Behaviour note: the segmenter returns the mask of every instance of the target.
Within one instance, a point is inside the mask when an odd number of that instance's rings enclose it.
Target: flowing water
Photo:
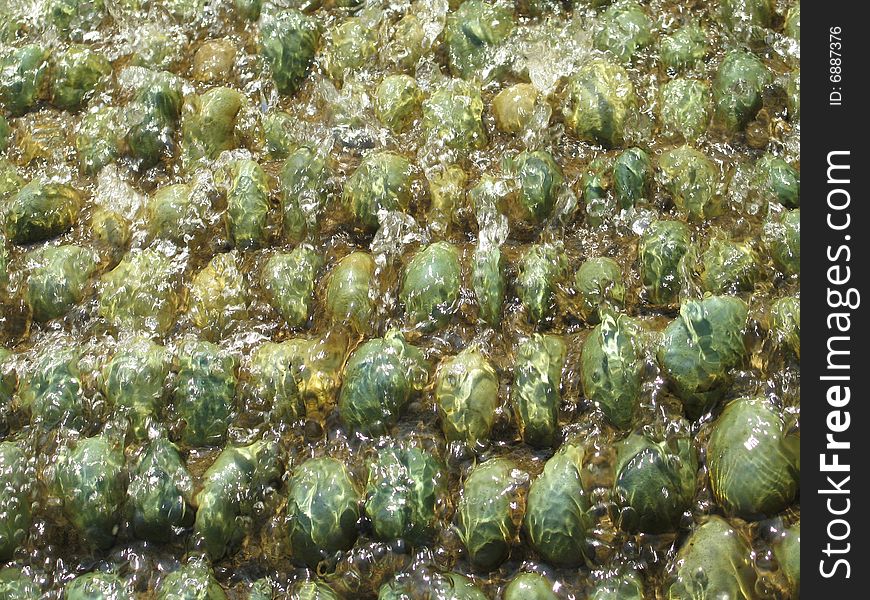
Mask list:
[[[716,236],[754,244],[761,272],[751,290],[735,292],[750,305],[745,339],[749,352],[718,407],[691,424],[681,420],[682,404],[668,389],[655,357],[655,337],[678,313],[678,304],[653,307],[647,302],[638,270],[638,237],[657,216],[681,218],[666,190],[656,182],[636,207],[611,211],[601,225],[591,226],[583,213],[581,180],[593,159],[616,157],[621,152],[577,140],[563,123],[565,78],[596,53],[592,38],[602,11],[584,4],[543,17],[517,16],[514,32],[487,59],[489,67],[507,69],[482,87],[487,145],[462,159],[427,139],[420,116],[398,135],[381,125],[375,113],[373,90],[390,69],[375,57],[344,74],[344,82],[330,80],[322,48],[298,93],[279,95],[257,50],[258,24],[241,18],[231,0],[105,0],[105,15],[97,27],[76,39],[111,60],[112,72],[79,110],[61,111],[45,100],[22,116],[8,117],[12,132],[2,165],[26,181],[43,176],[74,186],[85,198],[79,222],[60,236],[36,245],[78,244],[95,251],[99,259],[79,301],[61,317],[35,321],[25,295],[35,247],[7,243],[9,284],[0,287],[0,344],[13,353],[3,367],[23,381],[39,357],[77,346],[84,421],[74,428],[35,425],[17,393],[0,411],[0,436],[25,448],[31,480],[33,523],[7,566],[22,567],[48,597],[60,597],[63,585],[82,573],[101,569],[118,573],[141,598],[151,598],[166,575],[202,548],[190,528],[176,531],[164,545],[138,540],[122,518],[112,547],[96,551],[72,528],[50,483],[59,447],[102,432],[123,439],[128,471],[144,448],[103,394],[100,367],[130,340],[100,313],[101,276],[115,267],[127,251],[151,247],[170,258],[180,303],[167,333],[152,336],[175,356],[164,387],[162,420],[172,440],[180,440],[182,426],[173,419],[179,350],[186,339],[207,337],[238,359],[236,396],[226,443],[245,444],[261,438],[279,440],[284,474],[253,507],[245,539],[236,551],[212,564],[217,579],[230,597],[247,598],[253,581],[268,576],[278,597],[298,581],[318,576],[349,598],[373,597],[396,572],[455,571],[468,574],[493,599],[519,570],[546,573],[564,598],[583,598],[602,575],[628,564],[640,571],[648,599],[666,598],[674,556],[693,524],[708,514],[723,514],[710,489],[702,451],[721,406],[733,397],[766,396],[783,409],[796,428],[799,417],[799,360],[774,342],[768,330],[772,300],[799,293],[799,275],[787,277],[776,268],[761,241],[764,219],[783,208],[758,203],[748,170],[767,151],[799,167],[800,121],[786,109],[782,91],[800,64],[798,43],[781,33],[788,2],[778,0],[772,26],[744,43],[721,27],[714,2],[655,0],[642,4],[652,20],[652,42],[625,65],[642,101],[626,134],[627,144],[643,147],[653,159],[679,142],[663,133],[658,118],[658,89],[675,75],[660,65],[657,41],[688,20],[707,26],[712,50],[684,75],[710,81],[728,48],[750,46],[775,76],[755,124],[756,136],[709,130],[694,145],[716,162],[724,214],[691,225],[693,244],[699,255]],[[581,346],[593,327],[580,317],[573,273],[584,259],[598,256],[613,257],[624,273],[625,312],[638,318],[652,333],[644,352],[641,396],[631,429],[666,437],[687,430],[702,458],[694,502],[677,532],[657,536],[622,532],[611,517],[616,442],[624,437],[584,395],[580,371]],[[334,456],[345,462],[362,490],[373,454],[391,440],[415,441],[445,461],[449,492],[434,539],[423,547],[375,540],[368,520],[360,519],[355,546],[310,570],[294,563],[285,534],[288,478],[309,457]],[[393,329],[401,328],[432,364],[429,384],[414,398],[386,439],[350,434],[340,421],[333,394],[317,413],[294,422],[279,418],[247,390],[251,351],[265,342],[302,338],[321,341],[343,361],[365,340]],[[473,464],[495,456],[511,457],[534,480],[560,441],[578,439],[586,450],[583,481],[594,506],[588,565],[557,569],[540,560],[520,532],[507,561],[490,572],[470,565],[454,524],[462,482]],[[180,76],[186,98],[222,84],[241,91],[247,100],[235,148],[190,170],[182,164],[178,133],[174,155],[147,169],[125,154],[90,176],[80,168],[75,141],[85,113],[101,105],[126,106],[142,66],[155,64],[143,51],[143,38],[163,35],[169,48],[159,66]],[[269,154],[262,137],[261,116],[279,111],[289,114],[285,132],[290,144],[312,144],[323,153],[332,172],[306,240],[322,258],[309,319],[292,329],[271,306],[259,275],[274,252],[295,247],[281,235],[278,176],[284,161]],[[197,326],[188,311],[192,278],[217,254],[233,248],[227,232],[224,165],[243,156],[255,158],[272,179],[268,248],[236,251],[245,288],[242,315],[217,335]],[[508,193],[517,185],[505,160],[524,150],[549,149],[562,169],[566,183],[555,216],[531,230],[513,227],[497,215],[479,215],[467,200],[445,228],[432,220],[427,175],[458,159],[467,173],[466,191],[488,174]],[[434,396],[435,365],[474,343],[490,359],[498,375],[500,403],[490,441],[474,450],[444,441]],[[559,437],[553,448],[535,449],[522,442],[509,402],[518,342],[536,331],[563,335],[568,351],[560,386]],[[441,84],[449,71],[443,40],[445,17],[459,2],[368,1],[362,9],[327,0],[312,13],[326,32],[351,15],[365,15],[381,55],[399,18],[411,12],[424,24],[426,51],[411,71],[425,96]],[[422,245],[444,239],[459,249],[464,286],[452,319],[433,333],[409,325],[400,296],[403,267]],[[399,152],[413,163],[412,199],[406,214],[384,214],[378,232],[357,231],[339,202],[344,183],[367,153],[383,149]],[[336,261],[355,250],[370,251],[376,263],[370,295],[375,310],[364,336],[331,324],[325,309],[326,281]],[[551,317],[535,326],[514,291],[522,253],[536,240],[562,244],[571,274],[557,284]],[[176,183],[194,183],[204,206],[187,239],[177,243],[152,239],[145,208],[157,188]],[[494,329],[479,319],[469,266],[483,229],[500,245],[506,266],[507,291],[501,325]],[[751,540],[758,580],[753,598],[791,598],[768,543],[777,529],[800,519],[799,498],[784,512],[762,521],[728,520]],[[59,54],[73,39],[45,17],[53,1],[7,0],[0,13],[20,16],[7,22],[6,48],[35,42]],[[516,135],[498,129],[491,107],[496,93],[516,82],[532,82],[540,94],[528,126]],[[90,224],[101,208],[113,210],[130,223],[130,241],[119,250],[97,239]],[[197,75],[198,50],[212,40],[222,40],[233,58],[209,80]],[[195,490],[221,448],[180,445]],[[697,266],[683,273],[682,300],[703,295]],[[0,208],[10,201],[9,193],[0,196]],[[282,0],[276,6],[305,4]]]

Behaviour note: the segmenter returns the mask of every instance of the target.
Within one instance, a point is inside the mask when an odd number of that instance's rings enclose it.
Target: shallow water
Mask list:
[[[549,149],[562,169],[566,182],[557,216],[530,230],[509,227],[495,216],[491,237],[499,242],[506,262],[507,294],[500,328],[480,322],[471,283],[471,259],[481,233],[471,201],[460,207],[446,231],[431,223],[426,174],[457,159],[449,149],[426,141],[420,116],[398,136],[381,125],[374,112],[372,92],[389,69],[373,58],[336,83],[327,76],[324,49],[296,95],[278,95],[257,53],[258,25],[239,18],[230,0],[200,3],[106,0],[107,18],[79,40],[111,59],[113,72],[78,112],[60,111],[44,101],[22,117],[8,117],[13,132],[3,156],[26,181],[42,176],[74,186],[86,200],[78,225],[41,245],[77,244],[94,249],[100,259],[81,300],[62,317],[37,323],[25,299],[32,247],[9,244],[8,286],[0,289],[0,344],[15,354],[7,365],[23,380],[38,358],[74,345],[83,349],[79,365],[84,423],[78,430],[33,425],[17,394],[0,414],[3,439],[17,441],[32,458],[27,467],[34,481],[32,526],[8,566],[22,567],[48,597],[59,597],[64,584],[89,570],[115,570],[143,598],[151,598],[167,573],[202,548],[190,529],[177,531],[167,545],[137,540],[123,518],[114,545],[106,551],[92,551],[63,516],[60,499],[50,491],[50,474],[60,446],[103,432],[124,439],[125,422],[103,397],[99,369],[129,338],[99,314],[100,276],[115,267],[126,251],[154,248],[171,259],[180,306],[167,333],[152,336],[174,355],[163,398],[162,420],[172,440],[180,439],[182,425],[173,419],[179,348],[189,338],[209,338],[238,359],[238,385],[227,443],[246,444],[261,438],[279,440],[285,475],[254,508],[248,535],[235,554],[212,563],[216,577],[230,597],[247,598],[252,581],[268,576],[279,596],[299,580],[319,576],[349,598],[371,597],[397,572],[421,572],[422,567],[468,574],[494,599],[519,570],[547,573],[564,597],[581,599],[602,575],[626,564],[640,571],[648,599],[666,598],[674,556],[693,525],[708,514],[722,514],[711,493],[703,453],[712,422],[729,399],[763,395],[782,408],[796,428],[800,411],[800,360],[773,340],[767,329],[772,300],[799,293],[799,275],[787,277],[776,268],[761,241],[764,218],[783,208],[759,206],[746,170],[767,150],[799,168],[800,123],[785,107],[780,94],[787,75],[800,69],[799,45],[781,33],[787,2],[778,1],[772,27],[749,44],[776,79],[757,121],[767,137],[764,146],[711,129],[694,144],[717,163],[724,215],[690,226],[699,255],[715,235],[756,244],[761,273],[750,292],[737,292],[750,306],[745,340],[750,353],[717,408],[689,425],[679,421],[682,405],[667,387],[655,357],[656,336],[678,313],[678,304],[654,308],[647,302],[637,267],[638,236],[656,216],[680,217],[664,187],[656,182],[638,207],[611,212],[600,226],[591,227],[576,206],[589,162],[621,153],[576,140],[565,128],[562,117],[564,79],[596,53],[591,42],[601,11],[583,6],[545,18],[517,17],[517,27],[488,63],[507,65],[506,74],[482,86],[483,118],[489,144],[460,161],[468,174],[467,192],[485,175],[495,176],[506,190],[517,186],[503,160],[524,150]],[[496,456],[512,457],[533,480],[556,448],[534,449],[522,442],[509,403],[517,343],[536,330],[565,336],[567,357],[560,385],[559,439],[577,439],[586,450],[583,484],[594,504],[593,561],[580,568],[557,569],[540,560],[520,533],[508,560],[490,573],[471,566],[453,524],[462,482],[474,463]],[[687,427],[702,458],[693,507],[674,534],[630,536],[610,519],[616,443],[628,433],[615,429],[583,394],[579,363],[582,344],[593,327],[579,316],[573,273],[584,259],[611,256],[622,268],[626,290],[625,313],[637,317],[652,333],[644,352],[642,393],[631,429],[668,437]],[[270,305],[259,272],[274,251],[294,248],[281,234],[278,184],[271,185],[270,247],[237,254],[246,294],[246,313],[219,334],[196,327],[187,311],[193,277],[217,254],[230,250],[222,169],[232,158],[252,157],[274,178],[285,161],[268,155],[258,128],[259,116],[279,110],[291,115],[289,138],[322,149],[332,169],[318,228],[306,239],[322,256],[310,317],[302,327],[290,328]],[[293,563],[284,534],[287,482],[296,467],[310,457],[335,456],[344,461],[362,489],[373,452],[391,440],[412,441],[440,454],[446,465],[449,495],[435,539],[424,547],[376,541],[364,517],[353,549],[319,565],[316,573]],[[324,340],[345,360],[365,339],[382,335],[399,327],[431,363],[430,383],[413,399],[389,437],[373,439],[347,433],[332,403],[300,422],[287,422],[245,393],[252,350],[264,342],[297,338]],[[178,134],[174,156],[145,171],[124,155],[91,177],[80,170],[74,141],[83,113],[100,105],[125,106],[139,73],[133,66],[142,36],[152,35],[151,26],[177,45],[164,66],[182,78],[186,98],[222,84],[241,91],[250,103],[238,126],[238,147],[189,171],[182,163]],[[680,142],[662,133],[657,109],[659,87],[674,75],[659,65],[658,40],[689,18],[709,27],[712,51],[684,75],[711,81],[726,50],[745,45],[725,31],[705,2],[654,0],[644,5],[653,22],[653,41],[626,66],[641,99],[624,144],[644,147],[653,159]],[[478,344],[498,372],[500,405],[489,442],[475,451],[447,443],[442,435],[434,397],[435,365],[473,343]],[[432,334],[410,326],[399,296],[403,267],[423,244],[444,239],[456,245],[461,257],[463,288],[452,319]],[[415,165],[409,216],[386,215],[376,234],[356,231],[338,202],[345,181],[372,149],[398,151]],[[329,274],[339,259],[355,250],[371,251],[376,265],[370,294],[375,310],[366,336],[342,330],[327,319],[324,296]],[[379,36],[379,53],[398,19],[410,11],[425,23],[427,51],[411,72],[427,96],[449,72],[441,35],[448,2],[369,1],[366,14]],[[535,328],[513,288],[521,256],[534,240],[562,243],[571,274],[557,285],[551,318]],[[151,239],[145,207],[156,189],[182,181],[199,187],[204,208],[186,245]],[[754,595],[764,599],[792,597],[769,549],[774,530],[800,519],[799,499],[783,513],[755,522],[728,519],[751,540],[759,578]],[[499,131],[490,107],[501,89],[521,81],[535,84],[541,94],[533,120],[520,135]],[[49,0],[9,2],[9,13],[23,16],[22,26],[5,47],[35,42],[59,51],[70,43],[44,16]],[[208,82],[194,80],[195,54],[207,40],[226,39],[236,50],[231,70]],[[108,208],[127,218],[131,231],[130,244],[119,250],[98,241],[89,225],[98,208]],[[196,488],[221,449],[180,447]],[[314,14],[325,31],[360,10],[337,7],[327,0]],[[680,299],[703,296],[697,268],[687,270]],[[129,470],[144,447],[127,432],[124,451]],[[191,21],[166,9],[183,4],[200,5]]]

